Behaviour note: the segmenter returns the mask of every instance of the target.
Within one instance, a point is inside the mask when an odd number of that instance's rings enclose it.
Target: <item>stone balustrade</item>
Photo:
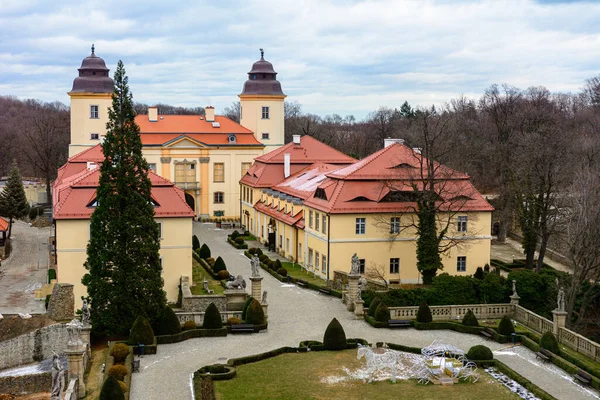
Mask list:
[[[600,344],[586,338],[570,330],[561,327],[559,329],[558,342],[568,347],[595,360],[600,362]]]
[[[433,320],[453,320],[463,317],[470,308],[478,319],[497,319],[501,318],[505,315],[513,315],[514,311],[514,305],[508,304],[474,304],[470,305],[457,305],[435,306],[430,306],[430,308]],[[418,312],[418,306],[410,306],[408,307],[391,307],[389,308],[392,319],[415,319]]]

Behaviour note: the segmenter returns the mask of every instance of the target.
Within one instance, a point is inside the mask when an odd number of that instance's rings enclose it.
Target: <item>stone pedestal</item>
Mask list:
[[[362,300],[355,300],[354,305],[355,303],[355,308],[354,312],[356,316],[360,319],[362,319],[364,315],[364,301]]]
[[[520,295],[519,297],[516,293],[510,296],[510,304],[515,305],[519,305],[519,303]]]
[[[242,311],[246,300],[247,294],[244,289],[225,289],[224,293],[227,299],[227,311]],[[260,301],[260,294],[257,300]]]
[[[268,304],[264,303],[262,303],[261,306],[262,307],[265,318],[265,321],[268,321]]]
[[[262,298],[262,283],[263,277],[250,277],[251,285],[251,296],[253,297],[260,302]]]
[[[354,307],[354,302],[356,301],[358,294],[358,282],[362,275],[356,274],[351,274],[347,276],[348,278],[348,292],[346,297],[346,301],[347,309],[351,312]]]
[[[69,347],[65,352],[68,362],[68,366],[69,380],[74,379],[78,379],[78,390],[79,398],[84,398],[86,395],[86,390],[84,380],[85,369],[84,362],[84,355],[86,351],[85,347],[82,345],[76,348]]]
[[[552,311],[553,317],[553,333],[557,338],[558,340],[559,334],[559,328],[563,328],[566,326],[566,322],[567,312],[565,311],[561,311],[556,309]]]
[[[92,328],[90,324],[84,324],[80,332],[80,338],[86,350],[87,360],[91,360],[91,345],[90,336],[91,328]]]

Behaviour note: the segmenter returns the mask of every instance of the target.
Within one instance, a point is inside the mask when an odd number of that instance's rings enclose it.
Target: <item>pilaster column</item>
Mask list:
[[[517,295],[519,294],[514,293],[514,294],[510,296],[510,304],[515,305],[519,305],[519,302],[520,296]]]
[[[362,319],[364,315],[364,301],[362,300],[355,300],[354,305],[355,303],[355,308],[354,312],[356,316],[360,319]]]
[[[251,283],[251,296],[260,302],[261,302],[262,290],[262,283],[263,277],[250,277]]]
[[[553,333],[556,337],[558,340],[559,336],[559,328],[563,328],[566,326],[566,322],[567,312],[558,310],[559,309],[556,309],[552,311],[553,317]]]
[[[356,301],[358,294],[358,282],[362,275],[356,274],[350,274],[346,277],[348,277],[348,292],[346,296],[346,302],[347,308],[350,312],[352,310]]]
[[[79,399],[86,397],[86,390],[84,380],[85,367],[84,364],[84,354],[86,353],[86,349],[81,345],[74,349],[73,346],[69,346],[65,353],[67,357],[68,363],[68,370],[69,380],[73,379],[77,379],[79,384],[78,389]]]

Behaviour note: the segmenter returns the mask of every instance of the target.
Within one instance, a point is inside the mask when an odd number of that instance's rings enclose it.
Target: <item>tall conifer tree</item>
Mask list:
[[[146,317],[153,323],[157,321],[166,303],[161,274],[162,268],[159,255],[159,228],[154,219],[154,207],[151,198],[151,182],[147,175],[149,167],[143,156],[139,128],[134,121],[135,113],[123,62],[119,61],[114,77],[114,89],[106,137],[102,145],[105,158],[100,168],[100,178],[97,193],[97,206],[91,217],[90,239],[87,249],[87,260],[84,267],[88,270],[82,281],[86,285],[91,303],[91,319],[95,330],[104,330],[110,334],[127,334],[136,318],[141,315]]]
[[[8,239],[10,238],[12,230],[12,226],[14,219],[20,219],[29,213],[29,205],[26,198],[25,192],[19,170],[16,161],[13,161],[8,180],[6,186],[2,192],[0,192],[0,216],[3,216],[9,219]]]

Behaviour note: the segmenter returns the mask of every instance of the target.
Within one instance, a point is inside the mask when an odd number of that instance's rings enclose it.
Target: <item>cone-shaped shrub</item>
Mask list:
[[[508,316],[504,316],[501,320],[498,328],[498,332],[502,335],[510,336],[511,334],[515,332],[513,323],[512,322]]]
[[[226,265],[223,259],[219,256],[215,261],[213,268],[213,271],[218,274],[220,272],[218,271],[227,270]]]
[[[487,347],[482,345],[475,345],[470,348],[466,356],[470,360],[478,360],[476,361],[485,360],[493,360],[493,354],[491,350]]]
[[[482,267],[478,267],[475,272],[474,277],[476,279],[482,280],[485,278],[484,271]]]
[[[380,303],[376,309],[374,317],[376,321],[381,322],[385,322],[387,323],[391,318],[390,312],[388,308],[384,303]]]
[[[132,345],[136,345],[140,343],[146,345],[150,345],[154,344],[155,339],[153,330],[150,324],[146,318],[140,315],[135,321],[131,328],[128,343]]]
[[[324,334],[323,344],[326,350],[344,350],[346,347],[346,337],[344,329],[335,317],[330,323],[327,328]]]
[[[252,302],[254,299],[251,295],[246,301],[243,308],[242,313],[242,320],[246,320],[246,316],[247,310],[249,306]]]
[[[260,325],[265,323],[265,319],[264,312],[260,303],[254,298],[248,307],[246,311],[246,318],[245,322],[249,324]]]
[[[193,235],[192,239],[192,243],[193,251],[197,251],[200,247],[200,245],[198,237],[195,235]]]
[[[558,355],[560,351],[557,339],[556,338],[552,332],[548,331],[544,333],[541,339],[540,343],[540,347]]]
[[[463,325],[470,326],[479,326],[478,320],[470,308],[464,316],[462,322]]]
[[[205,312],[203,323],[203,329],[218,329],[222,328],[222,322],[220,313],[218,309],[214,303],[210,303]]]
[[[205,259],[211,257],[211,253],[210,249],[207,244],[203,244],[200,248],[200,249],[198,253],[200,257],[200,258]]]
[[[370,304],[368,310],[368,315],[372,317],[374,317],[377,308],[382,301],[381,298],[377,296],[378,297],[373,298],[373,299]]]
[[[104,383],[98,400],[124,400],[125,398],[123,391],[117,380],[113,376],[109,376]]]
[[[427,303],[423,302],[419,307],[417,315],[417,321],[421,323],[427,323],[432,322],[432,316],[431,311]]]
[[[277,259],[278,260],[275,260],[273,265],[271,269],[274,269],[272,270],[277,271],[282,268],[282,266],[281,261]]]
[[[157,335],[171,335],[176,334],[181,332],[181,326],[179,320],[177,316],[171,307],[165,307],[158,325],[157,330]]]

